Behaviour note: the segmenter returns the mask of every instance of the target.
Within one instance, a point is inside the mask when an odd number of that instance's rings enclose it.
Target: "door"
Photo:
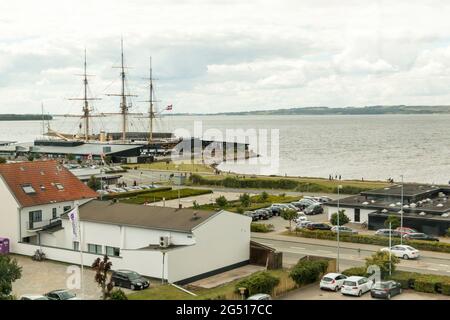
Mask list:
[[[354,222],[360,222],[360,210],[359,208],[355,208],[354,211]]]

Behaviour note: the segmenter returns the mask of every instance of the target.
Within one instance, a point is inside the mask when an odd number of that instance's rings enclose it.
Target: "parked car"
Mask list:
[[[81,300],[75,296],[77,295],[67,290],[61,289],[58,290],[54,290],[45,294],[45,295],[48,299],[49,300]]]
[[[297,218],[294,219],[295,224],[296,223],[300,223],[302,221],[307,221],[307,218],[305,214],[301,212],[297,213]]]
[[[287,208],[292,210],[299,211],[299,208],[294,205],[290,203],[286,203],[288,204],[284,204],[284,207],[288,207]]]
[[[260,216],[259,217],[259,218],[264,220],[268,220],[270,217],[268,212],[265,211],[267,210],[257,209],[259,210],[255,210],[254,213],[255,213]]]
[[[267,294],[259,293],[261,294],[255,294],[251,296],[248,297],[247,300],[272,300],[271,296]]]
[[[404,238],[408,240],[419,240],[430,241],[434,241],[438,242],[439,240],[438,238],[424,233],[412,233],[408,234],[404,234],[403,237]]]
[[[381,251],[387,252],[391,251],[390,252],[397,257],[405,259],[405,260],[410,259],[415,259],[419,258],[420,254],[419,250],[416,249],[408,245],[397,245],[390,247],[382,248]]]
[[[401,235],[398,231],[389,229],[380,229],[375,232],[376,237],[377,236],[379,236],[390,237],[388,236],[395,237],[401,237]]]
[[[313,223],[310,223],[305,227],[309,230],[331,230],[331,226],[327,224],[323,223],[311,222]]]
[[[317,203],[309,206],[304,210],[304,213],[307,215],[314,215],[323,213],[324,210],[323,209],[322,205]]]
[[[305,198],[293,203],[292,204],[301,210],[302,210],[310,206],[311,205],[315,204],[319,204],[318,202],[312,199],[309,199]]]
[[[399,228],[394,229],[402,235],[407,234],[416,233],[420,233],[416,230],[411,228],[405,227],[397,227]]]
[[[323,289],[335,291],[339,291],[347,277],[347,276],[344,275],[339,273],[329,273],[324,276],[323,277],[320,282],[320,289],[325,290]]]
[[[43,295],[39,295],[25,294],[27,295],[22,295],[19,300],[49,300],[49,298]]]
[[[306,228],[308,224],[312,223],[312,221],[304,220],[306,221],[301,221],[297,223],[296,228],[301,229],[302,229]]]
[[[321,203],[326,203],[334,200],[329,197],[325,196],[318,196],[320,197],[315,197],[316,200]]]
[[[371,297],[373,298],[377,298],[390,299],[394,296],[402,293],[402,288],[400,283],[393,281],[385,281],[383,282],[378,282],[374,284],[371,290]]]
[[[128,288],[132,290],[140,290],[148,288],[150,284],[149,281],[136,272],[129,270],[117,270],[112,273],[111,280],[114,286],[120,286],[118,287]]]
[[[260,214],[254,211],[247,211],[243,213],[245,215],[252,218],[252,221],[256,221],[260,219],[261,218]]]
[[[373,285],[373,281],[372,281],[365,277],[355,276],[351,276],[344,280],[343,284],[341,288],[341,294],[346,295],[363,296],[361,295],[367,292],[370,291]]]
[[[282,213],[281,212],[282,208],[278,205],[276,204],[272,204],[268,209],[272,211],[273,215],[278,216]]]
[[[339,228],[339,233],[344,233],[349,234],[347,233],[354,234],[358,234],[358,231],[357,231],[345,226],[333,226],[331,229],[331,231],[337,233],[337,232]]]

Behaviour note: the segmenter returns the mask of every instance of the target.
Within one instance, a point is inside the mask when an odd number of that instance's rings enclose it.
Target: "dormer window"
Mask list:
[[[59,190],[64,190],[64,186],[60,183],[55,183],[55,187]]]
[[[35,189],[30,185],[32,184],[25,184],[27,185],[22,185],[22,187],[23,191],[27,194],[34,194],[36,193]]]

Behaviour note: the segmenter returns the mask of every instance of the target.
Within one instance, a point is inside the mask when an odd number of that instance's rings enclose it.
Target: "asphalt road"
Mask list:
[[[252,240],[256,241],[262,244],[270,246],[282,252],[284,264],[288,266],[296,263],[298,259],[307,255],[323,256],[333,258],[337,258],[337,248],[328,244],[320,244],[322,243],[313,244],[304,242],[279,240],[262,238],[253,235]],[[450,276],[450,255],[443,253],[433,253],[432,255],[422,251],[422,256],[416,260],[402,260],[397,266],[399,270],[425,273],[438,274]],[[345,270],[347,268],[364,265],[364,259],[374,253],[377,249],[368,249],[365,247],[359,250],[355,248],[340,247],[340,271]],[[341,245],[345,245],[343,242]]]

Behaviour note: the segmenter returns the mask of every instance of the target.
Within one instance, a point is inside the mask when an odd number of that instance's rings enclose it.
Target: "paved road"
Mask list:
[[[265,244],[283,252],[283,259],[286,266],[295,264],[299,258],[308,255],[316,255],[333,258],[337,256],[336,242],[320,240],[290,237],[286,237],[279,239],[270,238],[266,235],[262,236],[257,234],[252,234],[252,240]],[[450,276],[450,254],[421,251],[422,256],[417,260],[402,260],[398,266],[398,270],[426,273],[438,274]],[[379,246],[343,243],[341,243],[340,256],[340,270],[356,266],[360,266],[364,264],[364,258],[368,257],[381,248]],[[286,240],[284,238],[293,238]]]

